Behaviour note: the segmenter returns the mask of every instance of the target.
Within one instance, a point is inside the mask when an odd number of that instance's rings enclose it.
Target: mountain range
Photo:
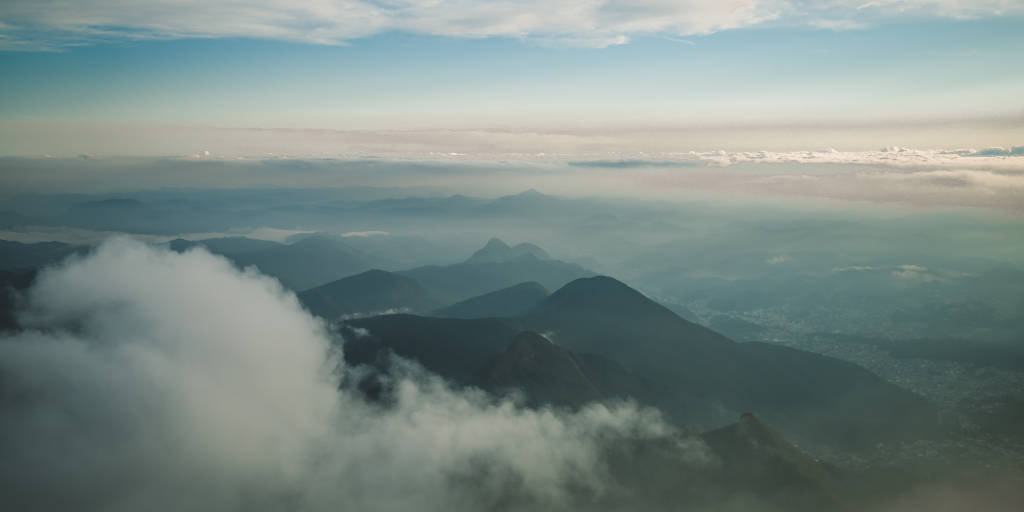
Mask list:
[[[937,411],[931,403],[848,362],[784,347],[761,343],[737,343],[709,329],[687,321],[615,279],[601,276],[577,279],[557,290],[524,315],[509,314],[481,319],[434,318],[410,315],[389,315],[344,321],[346,328],[364,333],[353,343],[357,349],[347,354],[355,364],[378,362],[387,351],[415,361],[460,385],[475,385],[494,392],[513,389],[523,394],[528,403],[579,406],[594,400],[626,396],[658,408],[680,423],[709,426],[721,425],[745,411],[755,411],[801,442],[859,447],[882,440],[905,439],[937,432]]]

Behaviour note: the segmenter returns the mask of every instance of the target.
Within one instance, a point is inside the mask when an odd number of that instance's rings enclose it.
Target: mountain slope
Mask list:
[[[539,283],[532,281],[519,284],[459,302],[435,311],[432,315],[441,317],[460,318],[512,317],[521,315],[533,309],[548,296],[548,291]]]
[[[751,413],[744,413],[738,422],[703,434],[702,438],[722,462],[722,481],[727,490],[752,492],[768,502],[783,503],[792,510],[836,510],[841,502],[837,492],[839,484],[831,468],[815,460],[788,441],[756,415]]]
[[[347,340],[345,347],[345,360],[351,364],[379,364],[383,354],[389,351],[401,356],[418,362],[428,369],[461,385],[471,385],[478,369],[504,350],[518,332],[506,323],[497,319],[454,319],[423,317],[406,314],[398,314],[348,320],[341,326]]]
[[[299,293],[298,297],[301,303],[312,313],[327,319],[335,319],[341,316],[378,313],[389,310],[423,312],[431,309],[439,303],[424,287],[411,278],[380,270],[370,270],[359,274],[334,281]]]
[[[14,241],[0,240],[0,269],[34,269],[58,262],[72,254],[86,252],[89,248],[82,246],[76,246],[58,242],[23,243]]]
[[[538,334],[526,331],[518,334],[504,351],[487,362],[476,373],[472,382],[483,389],[497,393],[513,390],[522,392],[531,405],[551,404],[562,406],[576,406],[602,399],[605,395],[586,375],[574,355],[557,346]]]
[[[660,392],[655,402],[669,414],[690,423],[721,424],[726,416],[748,410],[757,410],[791,435],[799,435],[801,439],[859,444],[882,438],[898,438],[918,435],[935,427],[935,409],[928,401],[885,381],[853,364],[807,352],[761,343],[736,343],[708,329],[686,321],[622,283],[606,276],[576,280],[551,295],[534,311],[519,320],[519,327],[544,332],[550,331],[559,344],[574,352],[594,353],[619,362],[634,374],[646,376]]]
[[[37,271],[33,269],[25,271],[14,271],[0,270],[0,332],[7,330],[12,330],[18,327],[17,319],[15,313],[18,302],[17,294],[21,293],[29,287],[35,278]]]
[[[231,259],[241,266],[254,265],[263,273],[278,279],[287,287],[293,290],[304,290],[380,266],[382,262],[377,261],[350,247],[338,237],[322,236],[310,236],[290,245],[280,245],[257,251],[232,255]]]

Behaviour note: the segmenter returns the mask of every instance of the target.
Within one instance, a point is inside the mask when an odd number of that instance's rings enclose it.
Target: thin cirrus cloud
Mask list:
[[[983,0],[968,2],[956,0],[835,0],[824,2],[769,0],[642,0],[638,1],[606,0],[559,1],[397,0],[382,2],[363,0],[331,0],[301,4],[284,0],[220,1],[184,0],[154,0],[140,3],[128,0],[82,0],[68,3],[56,0],[6,0],[0,7],[0,50],[55,50],[65,47],[120,39],[253,38],[320,44],[336,44],[388,31],[466,38],[507,37],[527,39],[543,43],[598,47],[627,43],[634,35],[691,36],[772,23],[830,29],[854,29],[896,18],[979,18],[1024,13],[1024,2],[1017,0]]]

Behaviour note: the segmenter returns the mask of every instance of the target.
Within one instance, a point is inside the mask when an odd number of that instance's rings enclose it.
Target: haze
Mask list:
[[[1024,509],[1024,70],[1024,2],[989,0],[577,2],[370,1],[9,1],[0,7],[0,425],[0,508],[15,510],[406,510],[1013,511]]]

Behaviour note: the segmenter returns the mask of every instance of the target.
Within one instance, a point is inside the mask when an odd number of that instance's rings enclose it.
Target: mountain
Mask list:
[[[883,380],[854,364],[811,353],[764,343],[736,343],[721,335],[683,319],[624,284],[607,276],[576,280],[549,296],[537,309],[517,321],[520,328],[552,333],[553,339],[572,352],[597,354],[622,364],[629,372],[646,377],[660,393],[655,404],[672,416],[691,423],[721,424],[724,415],[750,410],[758,411],[789,433],[807,441],[826,440],[854,445],[883,438],[904,438],[935,431],[937,410],[928,401]]]
[[[205,239],[196,241],[185,240],[180,238],[168,242],[168,247],[172,250],[178,252],[182,252],[193,247],[201,246],[206,248],[209,252],[228,256],[233,255],[258,251],[281,246],[282,244],[270,241],[243,237],[221,237]]]
[[[535,281],[549,289],[556,289],[575,279],[592,275],[591,272],[575,264],[549,259],[540,259],[533,252],[527,251],[507,260],[490,262],[475,262],[471,261],[445,266],[425,266],[399,272],[418,281],[428,289],[451,302],[456,302],[528,281]],[[482,251],[491,252],[485,247]]]
[[[576,279],[543,300],[532,312],[517,318],[471,320],[392,315],[347,321],[345,325],[357,339],[346,346],[346,356],[357,362],[380,362],[380,354],[389,350],[417,361],[427,368],[462,385],[475,384],[494,390],[517,386],[531,403],[573,404],[599,396],[629,396],[644,404],[656,406],[676,422],[694,425],[724,426],[741,411],[757,411],[789,436],[803,443],[857,448],[883,441],[913,439],[936,434],[938,413],[931,403],[853,364],[812,353],[764,343],[736,343],[715,332],[685,320],[617,280],[607,277]],[[516,335],[524,331],[541,332],[557,345],[542,345],[536,334],[516,342]]]
[[[835,510],[840,507],[841,500],[838,495],[839,483],[834,469],[816,461],[787,440],[755,414],[745,412],[738,422],[703,434],[702,438],[722,462],[722,482],[728,491],[742,491],[755,493],[762,499],[777,503],[783,503],[791,510]]]
[[[82,246],[76,246],[58,242],[23,243],[14,241],[0,240],[0,269],[32,269],[59,262],[71,254],[84,252],[89,248]]]
[[[339,235],[321,232],[297,233],[286,238],[286,243],[293,243],[312,236],[324,236],[340,238],[347,246],[375,259],[388,262],[391,267],[405,269],[423,265],[447,263],[458,259],[460,252],[443,243],[439,243],[417,235],[399,235],[383,231],[367,231],[365,232],[349,232]]]
[[[482,389],[497,393],[512,391],[522,392],[531,405],[549,404],[563,406],[575,406],[602,399],[604,395],[598,387],[587,377],[576,358],[568,351],[555,345],[541,335],[526,331],[518,334],[504,351],[491,359],[476,373],[473,383]]]
[[[241,266],[254,265],[263,273],[278,279],[287,287],[293,290],[304,290],[318,286],[380,266],[382,262],[378,261],[348,246],[340,237],[324,236],[310,236],[290,245],[277,245],[258,251],[230,255],[231,259]]]
[[[491,238],[484,247],[476,251],[470,258],[466,260],[466,263],[495,263],[512,261],[521,256],[529,254],[541,260],[550,260],[551,258],[542,248],[530,243],[521,243],[515,246],[511,247],[501,240],[497,238]]]
[[[142,201],[130,198],[109,198],[105,199],[82,202],[73,205],[54,219],[56,224],[69,226],[130,232],[145,232],[163,221],[163,214]]]
[[[573,202],[554,196],[546,195],[534,189],[530,189],[520,193],[501,197],[475,207],[475,213],[482,216],[503,216],[507,215],[518,216],[530,216],[535,217],[562,213]]]
[[[510,317],[521,315],[533,309],[550,294],[542,285],[534,281],[530,281],[468,299],[435,311],[432,315],[441,317],[460,318]]]
[[[425,288],[413,279],[393,273],[374,269],[298,293],[298,299],[312,313],[327,319],[335,319],[344,315],[377,314],[389,310],[425,312],[435,307],[438,303]]]
[[[570,352],[534,332],[518,332],[500,319],[455,319],[423,317],[405,314],[396,314],[373,317],[350,319],[339,324],[347,340],[344,352],[347,363],[386,366],[385,355],[390,352],[419,363],[429,370],[459,385],[475,386],[499,395],[519,391],[530,405],[553,405],[578,407],[597,400],[628,398],[647,400],[652,394],[646,381],[627,372],[621,365],[600,356]]]
[[[7,228],[29,225],[34,220],[32,219],[12,210],[4,210],[0,212],[0,227]]]
[[[36,275],[35,269],[26,271],[16,271],[0,270],[0,332],[12,329],[16,329],[18,325],[16,319],[15,310],[17,303],[17,299],[16,294],[26,289],[30,286]]]
[[[461,385],[470,385],[474,382],[477,371],[507,347],[518,331],[499,319],[454,319],[423,317],[406,314],[397,314],[347,320],[341,326],[347,340],[344,353],[348,364],[380,364],[381,356],[388,351],[418,362],[428,369]]]

